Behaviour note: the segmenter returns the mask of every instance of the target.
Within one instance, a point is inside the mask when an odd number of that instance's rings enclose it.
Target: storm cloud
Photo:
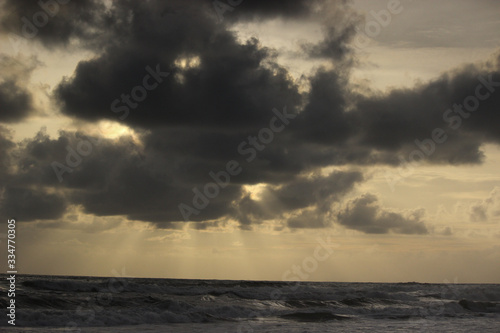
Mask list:
[[[391,232],[405,234],[425,234],[429,232],[422,220],[423,210],[418,210],[411,212],[406,217],[399,213],[387,211],[379,206],[377,197],[371,194],[365,194],[360,197],[352,200],[347,203],[347,207],[337,214],[338,222],[348,228],[371,234],[381,234]]]
[[[383,209],[372,194],[366,194],[341,205],[348,193],[365,180],[363,168],[381,165],[397,166],[417,150],[427,163],[443,165],[478,164],[483,160],[482,147],[488,143],[500,144],[498,105],[500,101],[500,56],[487,63],[470,64],[411,88],[361,94],[351,75],[358,61],[350,44],[360,21],[347,1],[290,1],[280,5],[269,1],[247,1],[227,12],[221,23],[211,1],[123,1],[110,4],[89,0],[60,5],[57,13],[38,29],[32,40],[50,49],[84,48],[94,55],[79,62],[71,76],[63,78],[54,89],[52,97],[63,115],[79,122],[95,124],[105,119],[129,127],[138,135],[111,139],[73,131],[61,131],[57,138],[51,138],[43,132],[21,143],[13,143],[5,132],[0,141],[1,156],[0,179],[5,179],[2,190],[2,212],[8,215],[23,211],[19,218],[26,221],[58,219],[72,205],[81,207],[85,213],[101,216],[124,216],[130,220],[150,222],[160,227],[175,228],[175,222],[185,222],[178,208],[180,203],[191,204],[196,190],[212,180],[209,173],[223,170],[228,161],[236,159],[243,169],[199,214],[191,214],[189,220],[199,230],[216,227],[226,219],[235,219],[243,230],[274,219],[291,228],[328,228],[334,223],[366,233],[429,234],[420,210],[406,214]],[[242,41],[232,28],[240,22],[274,19],[319,20],[324,34],[319,42],[298,43],[297,50],[301,57],[325,59],[330,63],[304,76],[308,90],[278,60],[280,51],[263,45],[256,36]],[[0,122],[13,122],[26,118],[33,110],[30,91],[17,75],[0,82]],[[23,17],[32,18],[40,9],[36,2],[6,1],[1,23],[7,33],[22,30]],[[242,143],[257,137],[276,115],[275,109],[293,116],[266,144],[254,145],[255,157],[250,163],[240,149]],[[321,168],[349,165],[357,170],[322,174]],[[248,193],[245,186],[265,184],[259,197]],[[443,129],[439,136],[441,142],[435,142],[435,129]],[[482,220],[480,207],[472,215]]]
[[[19,122],[31,114],[34,108],[32,94],[27,87],[27,83],[32,73],[40,64],[36,58],[26,58],[21,56],[16,58],[4,54],[0,54],[0,105],[1,109],[0,116],[0,122],[7,123]]]
[[[108,27],[112,20],[106,13],[105,6],[101,1],[93,0],[71,1],[33,1],[25,0],[21,1],[11,0],[3,1],[2,14],[0,18],[0,24],[3,33],[7,33],[14,49],[29,42],[40,42],[47,47],[52,48],[69,46],[72,41],[85,43],[98,36]]]
[[[328,214],[334,203],[340,201],[355,185],[363,180],[362,174],[358,172],[333,172],[326,176],[316,175],[312,177],[299,177],[286,183],[278,185],[263,187],[259,199],[253,199],[250,195],[246,195],[235,205],[233,216],[240,222],[242,226],[248,226],[254,223],[261,223],[266,220],[280,219],[281,220],[287,220],[287,226],[294,228],[307,228],[328,227],[327,223],[322,224],[315,222]],[[303,223],[297,223],[297,215],[303,215],[303,209],[312,211],[318,217]]]

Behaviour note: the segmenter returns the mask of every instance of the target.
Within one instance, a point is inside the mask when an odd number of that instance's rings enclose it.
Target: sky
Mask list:
[[[253,0],[127,1],[36,1],[3,0],[0,17],[0,218],[16,220],[16,249],[18,272],[28,274],[220,279],[371,282],[500,283],[500,113],[500,2],[492,0],[351,0],[294,0],[278,2]],[[7,223],[2,223],[0,239],[5,246]],[[6,271],[6,259],[0,265]]]

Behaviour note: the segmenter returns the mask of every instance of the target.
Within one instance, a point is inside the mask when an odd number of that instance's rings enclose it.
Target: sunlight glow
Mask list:
[[[176,59],[174,63],[176,67],[181,68],[179,69],[185,70],[193,68],[197,68],[201,65],[201,60],[199,56],[188,56],[186,57],[180,57]]]
[[[261,199],[268,185],[264,183],[258,183],[260,184],[250,185],[246,185],[242,188],[246,191],[250,194],[251,199],[256,200],[256,201]]]
[[[96,124],[87,125],[78,128],[79,131],[83,131],[88,134],[93,136],[100,137],[104,139],[112,140],[116,140],[122,137],[131,137],[135,144],[141,145],[140,134],[131,128],[121,123],[115,122],[116,121],[103,120]]]

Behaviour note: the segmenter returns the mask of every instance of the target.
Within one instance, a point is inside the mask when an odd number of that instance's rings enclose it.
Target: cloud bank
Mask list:
[[[420,210],[406,215],[381,208],[373,194],[366,194],[341,205],[355,186],[365,180],[361,171],[319,173],[322,168],[336,166],[363,168],[379,165],[397,166],[417,152],[427,163],[445,165],[477,164],[482,162],[482,145],[500,142],[498,106],[500,102],[500,54],[488,62],[464,66],[411,89],[395,89],[387,93],[360,94],[351,80],[351,72],[357,62],[356,54],[350,46],[360,18],[345,1],[290,1],[283,5],[265,1],[246,1],[219,20],[210,1],[122,1],[106,6],[101,2],[89,0],[60,4],[56,13],[27,40],[51,50],[68,48],[92,51],[96,56],[79,62],[72,76],[63,78],[54,90],[52,98],[65,116],[84,122],[115,121],[134,130],[140,138],[125,137],[115,140],[77,132],[61,131],[58,138],[51,138],[44,133],[20,143],[14,143],[4,127],[0,132],[1,213],[25,221],[60,219],[70,205],[81,206],[84,212],[98,216],[122,216],[167,228],[184,221],[178,205],[193,201],[193,189],[211,181],[209,173],[224,169],[229,160],[238,160],[243,169],[201,213],[189,216],[200,230],[226,219],[235,219],[243,230],[276,219],[289,228],[327,228],[335,224],[366,233],[425,234],[429,232]],[[293,21],[319,21],[323,29],[323,40],[317,43],[303,43],[297,46],[302,58],[322,58],[328,62],[306,78],[310,87],[306,92],[278,60],[277,50],[263,46],[256,37],[241,42],[232,28],[238,23],[277,18]],[[24,80],[13,74],[0,81],[0,124],[22,121],[34,112],[31,94]],[[6,33],[22,35],[24,18],[33,19],[42,8],[33,1],[5,1],[0,23]],[[284,109],[294,118],[263,147],[251,139],[264,128],[268,127],[276,109]],[[253,162],[246,161],[237,148],[247,140],[256,152]],[[258,199],[246,191],[246,185],[267,184]],[[472,218],[482,220],[483,214],[480,206],[472,211]],[[2,55],[2,67],[11,60]],[[24,71],[33,71],[33,65],[27,65]]]

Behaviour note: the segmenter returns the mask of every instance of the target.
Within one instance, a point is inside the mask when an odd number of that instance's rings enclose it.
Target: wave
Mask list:
[[[463,307],[465,309],[473,312],[492,313],[500,313],[500,302],[486,302],[472,301],[464,299],[459,301],[459,305]]]
[[[338,315],[328,312],[297,312],[293,313],[287,314],[279,316],[285,320],[286,319],[292,320],[300,322],[320,322],[336,320],[345,320],[352,319],[352,317],[346,316]]]
[[[19,276],[19,288],[16,293],[19,306],[16,310],[18,325],[23,326],[53,326],[62,327],[70,325],[84,326],[112,326],[148,324],[217,322],[232,321],[240,322],[270,319],[299,322],[319,322],[344,320],[377,319],[406,320],[414,318],[446,317],[451,318],[469,318],[484,316],[500,319],[500,285],[446,284],[426,284],[410,283],[406,284],[348,283],[308,283],[196,280],[77,277]],[[0,298],[0,304],[6,307],[8,300],[5,296]]]

